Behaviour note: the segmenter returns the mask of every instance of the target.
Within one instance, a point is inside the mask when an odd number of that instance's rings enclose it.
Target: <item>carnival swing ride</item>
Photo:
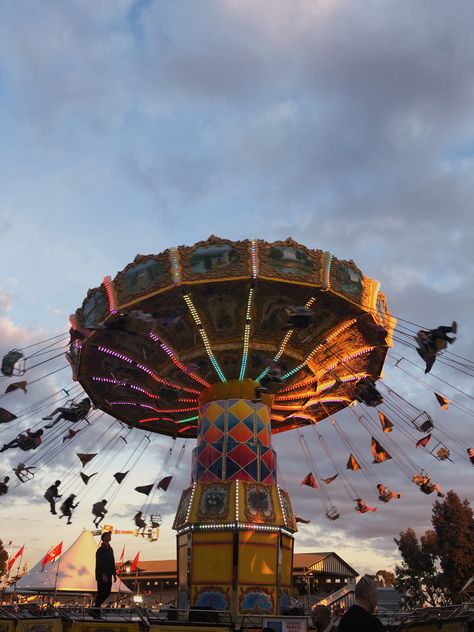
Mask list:
[[[417,462],[419,450],[431,453],[438,461],[474,461],[474,449],[382,381],[385,360],[430,389],[430,383],[416,375],[421,357],[427,374],[436,362],[473,376],[474,363],[448,351],[457,327],[456,323],[431,329],[391,316],[378,282],[364,276],[352,261],[338,260],[332,253],[309,249],[291,240],[270,243],[260,240],[234,242],[213,236],[190,247],[172,248],[158,255],[139,256],[113,279],[105,277],[100,287],[90,290],[79,309],[70,318],[70,333],[8,352],[1,363],[2,380],[9,380],[4,397],[26,390],[43,376],[27,382],[27,372],[67,356],[75,383],[21,410],[0,409],[0,432],[22,427],[24,431],[4,444],[2,451],[17,449],[24,455],[13,469],[19,485],[26,483],[80,435],[83,447],[77,455],[83,470],[72,470],[60,489],[72,491],[68,523],[74,507],[101,479],[111,464],[119,468],[93,508],[97,529],[119,493],[124,480],[131,475],[157,433],[171,438],[171,447],[157,468],[156,482],[134,488],[146,498],[135,517],[133,533],[155,540],[178,469],[182,463],[187,441],[175,455],[176,438],[198,440],[192,454],[192,485],[182,493],[173,527],[177,532],[178,606],[202,606],[230,610],[236,615],[281,613],[289,605],[294,534],[303,518],[295,518],[288,493],[277,484],[277,462],[270,436],[296,429],[308,474],[295,482],[315,489],[330,525],[342,517],[331,491],[340,484],[358,514],[373,512],[401,496],[383,482],[379,464],[391,460],[422,493],[443,495],[440,487]],[[445,382],[434,394],[441,408],[452,406],[469,413],[462,390]],[[349,425],[340,423],[334,416],[345,408],[353,414],[351,421],[370,435],[367,454],[357,446]],[[378,507],[368,505],[359,489],[361,475],[366,479]],[[415,457],[398,445],[397,434],[413,443]],[[407,359],[391,351],[394,343],[407,348]],[[336,433],[340,450],[333,450],[327,434]],[[315,432],[310,445],[303,430],[307,425]],[[88,444],[85,439],[91,428],[101,429]]]

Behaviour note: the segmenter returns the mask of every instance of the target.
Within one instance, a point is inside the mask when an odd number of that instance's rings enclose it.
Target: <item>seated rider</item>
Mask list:
[[[86,418],[91,408],[91,402],[89,398],[85,398],[77,403],[73,403],[68,407],[59,407],[51,414],[43,418],[43,420],[52,420],[57,414],[57,416],[52,423],[45,426],[47,429],[53,428],[62,418],[70,422],[75,423]]]
[[[401,494],[395,492],[388,488],[384,485],[380,483],[381,484],[377,484],[377,489],[379,493],[379,500],[386,503],[395,498],[399,499],[401,496]]]
[[[78,505],[79,503],[74,504],[74,499],[75,501],[76,495],[71,493],[66,500],[61,504],[61,513],[60,518],[67,516],[68,520],[67,521],[67,525],[71,524],[72,512]]]
[[[147,525],[146,526],[146,521],[143,519],[143,515],[142,511],[139,511],[135,514],[134,519],[135,524],[140,532],[141,529],[143,533]]]
[[[41,437],[43,434],[43,428],[36,431],[31,431],[31,429],[27,429],[26,431],[21,433],[13,440],[7,444],[4,444],[0,451],[3,452],[11,448],[19,448],[24,451],[35,450],[42,442]]]
[[[474,448],[467,448],[467,451],[469,459],[474,466]]]
[[[426,366],[425,373],[428,373],[431,369],[438,353],[446,348],[448,343],[451,344],[457,339],[454,337],[449,337],[447,333],[457,333],[457,324],[454,320],[450,326],[439,326],[435,329],[431,330],[420,330],[415,337],[418,347],[416,351],[425,362]]]
[[[53,484],[49,486],[44,494],[44,498],[47,500],[50,505],[50,511],[52,514],[56,514],[56,503],[61,497],[58,489],[61,482],[60,480],[56,480]]]
[[[103,499],[103,500],[99,501],[94,504],[92,508],[92,512],[95,517],[93,522],[96,527],[98,527],[100,523],[104,518],[107,511],[104,506],[107,504],[107,500]]]
[[[428,475],[427,475],[422,472],[415,474],[412,478],[413,482],[420,487],[420,489],[423,493],[428,495],[434,492],[436,492],[439,497],[444,497],[444,495],[441,491],[439,484],[433,483]]]
[[[439,448],[436,453],[437,457],[441,460],[446,460],[449,458],[450,454],[450,453],[449,449],[443,446],[444,447]]]
[[[0,496],[2,495],[6,495],[8,491],[8,485],[7,485],[10,479],[10,477],[9,476],[5,476],[3,480],[3,481],[0,482]]]
[[[364,500],[360,498],[356,499],[355,498],[356,506],[355,510],[361,513],[365,513],[369,511],[377,511],[377,508],[368,506]]]

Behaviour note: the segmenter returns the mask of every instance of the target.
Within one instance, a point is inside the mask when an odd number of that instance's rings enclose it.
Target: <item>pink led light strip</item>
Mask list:
[[[105,276],[103,279],[103,283],[105,287],[107,294],[109,305],[109,312],[113,314],[117,313],[114,294],[111,283],[111,280],[109,276]]]
[[[175,389],[199,395],[201,391],[193,389],[180,385],[174,383],[158,376],[150,369],[144,365],[136,362],[127,356],[106,347],[98,346],[98,350],[103,353],[116,357],[126,362],[135,366],[141,370],[146,373],[153,379],[159,383],[169,386]]]
[[[177,367],[184,373],[193,379],[207,388],[211,386],[209,382],[208,382],[195,373],[189,370],[177,357],[175,353],[168,345],[161,341],[159,337],[154,333],[150,333],[150,338],[155,342],[159,344],[161,348],[168,356]]]
[[[186,407],[178,408],[160,409],[150,405],[136,402],[128,401],[113,401],[108,403],[109,405],[114,406],[131,406],[149,409],[157,413],[173,413],[190,412],[194,412],[198,410],[198,407]]]

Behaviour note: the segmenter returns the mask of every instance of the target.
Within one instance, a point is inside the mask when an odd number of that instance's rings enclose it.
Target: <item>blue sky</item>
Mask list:
[[[12,2],[0,0],[2,19],[0,26],[0,351],[65,330],[68,315],[80,305],[89,287],[96,287],[107,273],[113,276],[138,254],[157,253],[172,245],[191,244],[214,234],[233,239],[256,237],[270,241],[290,236],[310,247],[333,251],[339,258],[354,259],[366,275],[379,279],[395,314],[430,327],[456,318],[460,324],[456,353],[474,358],[472,327],[473,292],[472,149],[474,137],[472,3],[429,0],[412,3],[372,0],[123,0]],[[321,515],[320,501],[298,487],[298,437],[292,437],[279,455],[298,513],[310,514],[313,523],[298,534],[298,550],[336,550],[357,568],[390,565],[395,557],[392,537],[405,526],[429,527],[431,500],[400,482],[406,497],[363,524],[348,518],[330,530]],[[39,503],[36,516],[42,535],[36,534],[31,560],[63,533]],[[433,407],[431,393],[387,368],[387,380],[424,408]],[[444,486],[459,484],[459,493],[472,498],[472,468],[467,462],[443,469]],[[0,510],[13,531],[27,538],[25,494]],[[171,557],[174,553],[169,517],[161,543],[147,547],[146,557]],[[473,444],[472,419],[451,410],[449,420]],[[443,369],[438,373],[473,396],[472,381]],[[157,456],[166,452],[169,443],[157,438]],[[90,524],[86,509],[75,527]],[[51,392],[59,383],[59,376],[45,387]],[[44,393],[38,389],[27,396],[40,398]]]

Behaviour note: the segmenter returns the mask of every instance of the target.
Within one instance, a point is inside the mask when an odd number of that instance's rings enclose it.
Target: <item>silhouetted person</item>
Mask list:
[[[10,479],[10,477],[9,476],[5,476],[2,482],[0,482],[0,496],[2,495],[6,495],[8,491],[8,485],[7,485]]]
[[[107,501],[104,499],[95,503],[92,508],[92,512],[95,517],[93,522],[97,528],[104,517],[107,512],[105,508]]]
[[[447,336],[447,333],[457,333],[457,324],[454,320],[450,326],[439,326],[435,329],[429,330],[420,330],[415,337],[418,347],[416,351],[425,362],[425,373],[429,373],[436,359],[437,354],[447,348],[447,345],[455,342],[456,338]]]
[[[377,588],[373,580],[367,576],[363,576],[356,585],[355,592],[355,602],[341,618],[338,628],[339,632],[376,632],[383,631],[384,627],[380,621],[372,614],[376,609],[378,597],[377,592]]]
[[[146,527],[146,522],[143,518],[143,513],[142,511],[138,511],[134,517],[134,521],[139,531],[142,530],[142,536]]]
[[[336,628],[332,624],[331,617],[331,613],[329,607],[324,605],[318,605],[313,608],[312,613],[312,620],[314,627],[315,625],[316,632],[336,632]]]
[[[71,404],[69,407],[59,407],[49,415],[43,418],[43,420],[53,420],[51,424],[46,425],[45,428],[53,428],[62,418],[72,423],[75,423],[86,418],[91,408],[91,402],[89,398],[85,398],[79,402]]]
[[[71,493],[66,500],[61,504],[61,513],[60,518],[64,517],[66,516],[68,518],[67,523],[68,525],[72,523],[72,512],[78,505],[78,503],[74,504],[74,499],[75,501],[76,495]]]
[[[107,531],[101,534],[101,543],[96,552],[96,560],[95,575],[97,583],[97,594],[94,607],[99,608],[106,599],[110,596],[112,589],[112,578],[115,583],[117,580],[116,569],[113,549],[110,545],[111,537],[111,532]]]
[[[44,498],[49,502],[50,506],[50,510],[52,514],[56,514],[56,502],[61,496],[59,492],[58,488],[61,483],[61,480],[56,480],[46,491],[44,494]]]
[[[3,452],[11,448],[18,448],[24,451],[34,450],[41,445],[42,441],[41,437],[43,434],[43,428],[36,431],[32,431],[31,429],[27,429],[26,431],[21,433],[13,440],[7,444],[4,444],[0,451]]]

